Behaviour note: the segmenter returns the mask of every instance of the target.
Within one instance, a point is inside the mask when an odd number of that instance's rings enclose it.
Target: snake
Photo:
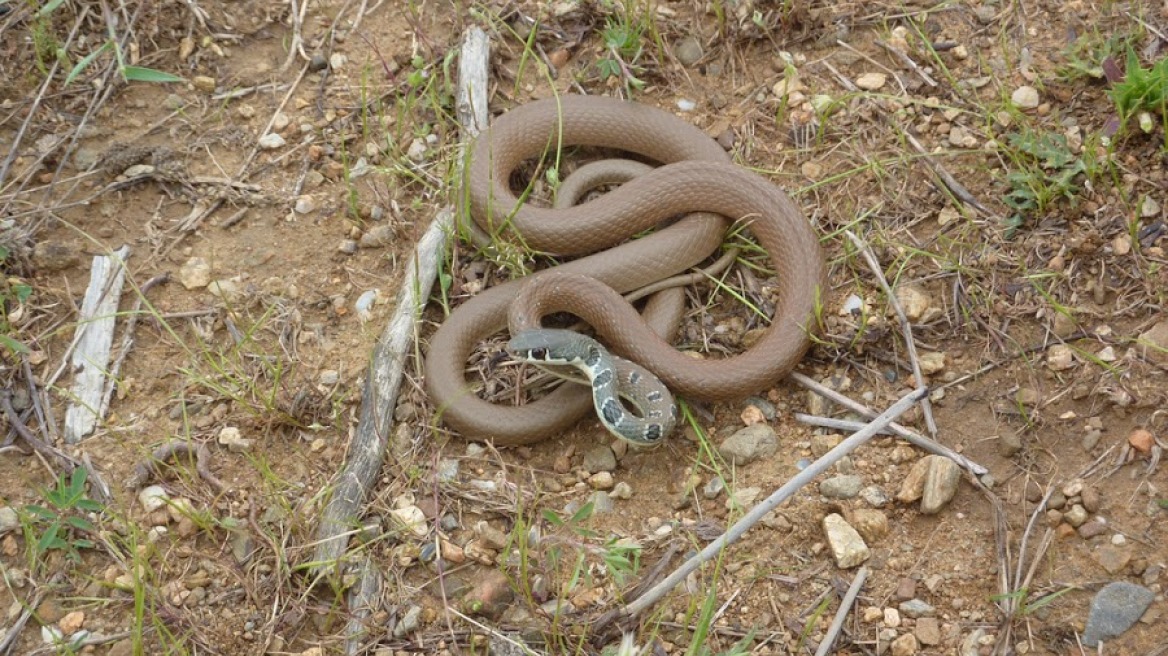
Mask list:
[[[597,407],[590,386],[564,385],[524,405],[495,404],[477,396],[465,370],[474,348],[482,341],[506,329],[515,317],[535,331],[547,315],[567,311],[587,322],[614,353],[647,369],[676,395],[704,403],[738,400],[776,384],[798,364],[809,347],[826,284],[826,263],[813,225],[784,190],[769,180],[733,162],[721,145],[684,119],[650,105],[599,96],[565,95],[520,105],[500,115],[471,145],[461,189],[460,222],[471,222],[489,236],[515,232],[528,249],[571,261],[481,291],[457,306],[431,336],[425,362],[425,386],[444,424],[471,440],[488,440],[502,446],[528,444],[561,434]],[[684,292],[676,288],[650,296],[642,314],[621,296],[693,268],[717,251],[734,221],[744,221],[772,261],[778,280],[778,297],[772,319],[758,339],[742,353],[722,358],[694,358],[671,344],[684,311]],[[594,200],[563,208],[539,207],[511,189],[511,175],[529,160],[553,158],[569,145],[621,149],[659,165]],[[514,304],[522,294],[529,307]]]

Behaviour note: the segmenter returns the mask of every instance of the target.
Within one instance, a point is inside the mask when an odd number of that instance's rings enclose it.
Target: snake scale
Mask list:
[[[731,163],[726,152],[710,137],[678,117],[647,105],[600,97],[566,96],[524,104],[503,114],[475,140],[463,182],[469,217],[484,231],[495,234],[505,227],[519,234],[528,248],[562,257],[582,256],[550,269],[489,288],[459,306],[431,338],[426,363],[426,387],[444,422],[470,439],[489,439],[500,445],[527,444],[561,433],[594,408],[589,387],[565,384],[542,398],[521,406],[495,404],[477,397],[466,377],[466,363],[478,342],[507,328],[510,317],[534,328],[545,315],[567,311],[587,321],[614,352],[645,367],[676,393],[695,400],[713,402],[736,400],[774,385],[796,365],[809,346],[816,308],[825,289],[825,261],[812,225],[782,189],[762,177]],[[681,290],[667,290],[651,297],[643,316],[620,296],[696,266],[720,246],[731,221],[743,220],[770,256],[779,279],[779,297],[771,323],[760,338],[742,354],[718,359],[695,359],[670,345],[683,311]],[[618,149],[637,154],[661,165],[595,200],[565,208],[545,208],[526,203],[510,187],[511,174],[525,162],[570,146],[591,146]],[[552,290],[531,307],[512,307],[513,302],[529,284]],[[681,214],[685,217],[638,239],[628,239]]]

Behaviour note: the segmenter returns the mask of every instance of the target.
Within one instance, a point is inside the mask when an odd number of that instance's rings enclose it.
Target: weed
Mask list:
[[[28,347],[14,337],[10,319],[14,318],[14,314],[22,312],[23,303],[32,295],[32,287],[16,279],[10,279],[6,276],[0,279],[0,345],[6,348],[13,353],[28,353]],[[9,249],[0,244],[0,271],[11,254]]]
[[[1139,115],[1140,128],[1145,132],[1150,132],[1153,127],[1152,118],[1144,112],[1158,114],[1162,123],[1168,121],[1168,56],[1146,69],[1142,67],[1134,50],[1128,45],[1126,59],[1126,66],[1123,79],[1115,83],[1109,94],[1115,104],[1119,116],[1121,129],[1126,126],[1132,117]],[[1168,133],[1165,137],[1165,147],[1168,147]]]
[[[1064,49],[1062,54],[1064,62],[1056,71],[1057,76],[1064,81],[1072,82],[1085,78],[1100,80],[1105,78],[1105,62],[1110,58],[1118,57],[1125,49],[1129,49],[1133,39],[1129,34],[1114,34],[1105,39],[1097,27],[1088,32],[1080,35]]]
[[[596,63],[602,80],[613,78],[620,80],[624,86],[626,94],[630,95],[634,89],[639,90],[645,88],[645,82],[637,75],[643,75],[644,71],[641,60],[644,53],[643,40],[646,27],[645,21],[637,19],[627,11],[614,17],[609,17],[602,33],[602,38],[606,54]]]
[[[78,466],[67,479],[63,473],[59,478],[55,488],[42,490],[41,495],[47,505],[27,505],[24,509],[25,518],[24,529],[26,539],[33,548],[31,556],[38,561],[50,551],[61,551],[69,560],[80,562],[79,550],[94,548],[94,542],[79,535],[96,533],[96,527],[83,515],[87,513],[101,513],[104,509],[102,505],[86,496],[87,469]]]
[[[1070,586],[1051,593],[1044,595],[1032,602],[1028,602],[1029,592],[1028,588],[1022,588],[1010,593],[990,596],[992,601],[997,602],[1008,599],[1014,600],[1018,609],[1017,613],[1023,616],[1031,614],[1052,603],[1065,594],[1074,590]]]
[[[1043,212],[1059,199],[1067,199],[1073,203],[1080,189],[1077,177],[1088,172],[1088,168],[1083,159],[1071,152],[1066,135],[1026,128],[1021,131],[1008,134],[1005,139],[1010,148],[1005,150],[1013,161],[1014,167],[1005,177],[1010,189],[1002,201],[1015,212],[1007,220],[1007,236],[1012,236],[1031,214]]]

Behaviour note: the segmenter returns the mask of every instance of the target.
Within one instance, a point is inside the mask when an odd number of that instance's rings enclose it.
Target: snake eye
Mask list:
[[[530,351],[530,357],[534,359],[542,360],[546,360],[548,357],[548,348],[535,348]]]

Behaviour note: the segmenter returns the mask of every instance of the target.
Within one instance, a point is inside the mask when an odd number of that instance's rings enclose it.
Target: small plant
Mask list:
[[[14,332],[10,323],[12,313],[19,312],[22,305],[31,296],[32,288],[19,280],[2,277],[0,281],[0,345],[6,348],[13,353],[28,353],[28,347],[12,336]],[[0,272],[11,254],[8,248],[0,245]]]
[[[1107,77],[1105,67],[1108,61],[1118,57],[1130,46],[1133,36],[1126,34],[1115,34],[1105,39],[1097,28],[1079,36],[1062,51],[1063,62],[1057,70],[1057,75],[1064,81],[1071,82],[1085,78],[1101,80]]]
[[[1121,126],[1126,126],[1132,117],[1144,112],[1158,114],[1162,122],[1168,120],[1168,57],[1163,58],[1148,69],[1143,69],[1134,50],[1129,45],[1127,49],[1126,66],[1122,79],[1115,83],[1109,93],[1116,106]],[[1150,120],[1141,120],[1140,128],[1149,133],[1153,127]],[[1165,143],[1168,145],[1168,135]]]
[[[644,28],[625,17],[621,18],[609,18],[606,26],[602,34],[606,55],[596,63],[602,79],[616,78],[621,80],[625,86],[626,93],[631,93],[633,89],[641,90],[646,84],[637,75],[644,72],[639,63],[643,50],[642,41]]]
[[[640,545],[624,543],[613,536],[605,540],[602,546],[593,546],[586,543],[599,539],[599,534],[583,525],[593,515],[594,503],[588,502],[566,520],[552,510],[543,511],[543,518],[551,526],[574,534],[576,539],[566,537],[548,538],[551,545],[548,554],[550,563],[561,563],[563,555],[561,545],[569,545],[577,548],[584,547],[577,552],[581,559],[588,553],[598,557],[607,575],[620,587],[630,576],[635,574],[639,566]],[[578,576],[580,567],[584,564],[581,560],[577,565],[577,571],[574,576]]]
[[[1079,191],[1078,175],[1088,173],[1088,168],[1081,157],[1076,156],[1071,150],[1065,135],[1028,129],[1007,135],[1006,140],[1010,147],[1009,151],[1016,169],[1007,173],[1006,180],[1011,188],[1002,201],[1015,212],[1007,219],[1008,236],[1012,236],[1030,214],[1042,212],[1059,199],[1074,201]]]
[[[79,535],[96,533],[96,529],[90,521],[84,517],[84,513],[101,513],[105,507],[86,496],[87,469],[78,466],[67,479],[63,473],[59,478],[55,488],[43,490],[42,496],[47,505],[28,505],[23,508],[28,520],[25,526],[26,539],[33,545],[33,555],[38,558],[52,551],[62,551],[71,561],[80,562],[79,550],[94,548],[94,542]]]

